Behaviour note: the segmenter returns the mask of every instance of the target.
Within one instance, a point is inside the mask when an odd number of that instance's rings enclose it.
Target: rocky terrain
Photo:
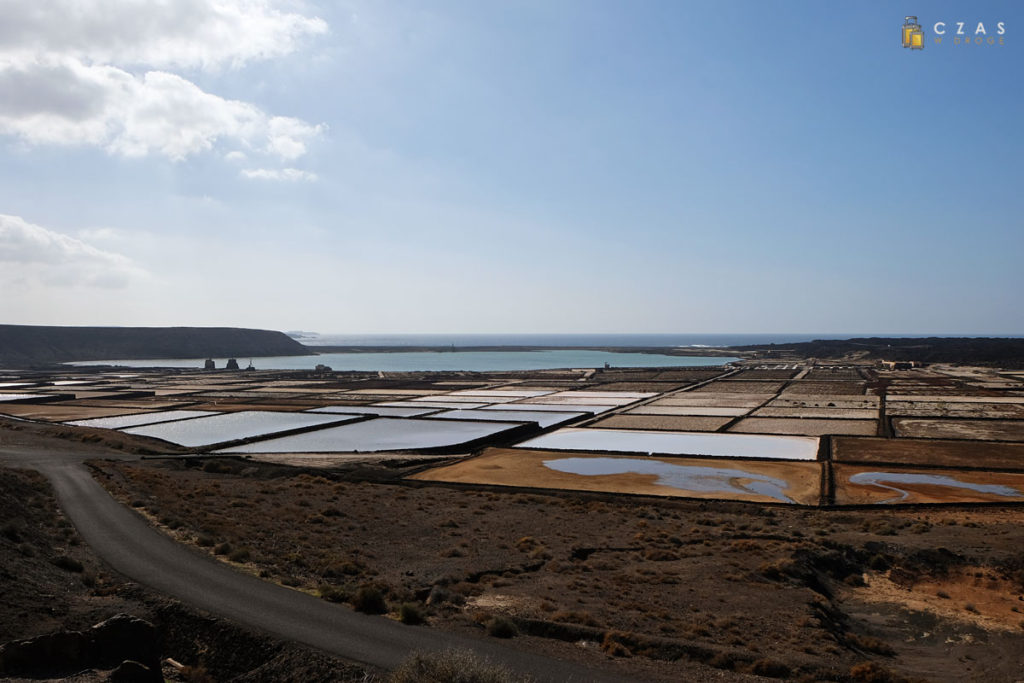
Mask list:
[[[120,359],[234,357],[306,355],[312,351],[283,333],[275,331],[235,328],[153,327],[75,327],[0,325],[0,363],[12,367],[19,367],[76,361]]]

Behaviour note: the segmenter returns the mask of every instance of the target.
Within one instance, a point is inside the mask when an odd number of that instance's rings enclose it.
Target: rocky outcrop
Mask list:
[[[0,325],[0,363],[10,366],[23,366],[76,361],[129,359],[243,357],[309,355],[309,349],[281,332],[266,330],[235,328],[191,328],[69,327]]]
[[[140,682],[161,682],[160,655],[156,630],[149,622],[129,615],[119,614],[84,631],[65,631],[39,636],[32,639],[13,641],[0,646],[0,676],[59,677],[87,669],[114,670],[110,680]]]

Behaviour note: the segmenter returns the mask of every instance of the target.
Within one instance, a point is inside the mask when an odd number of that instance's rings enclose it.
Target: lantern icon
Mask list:
[[[924,33],[922,28],[918,23],[916,16],[906,16],[905,21],[902,27],[902,47],[919,50],[923,49],[924,43]]]

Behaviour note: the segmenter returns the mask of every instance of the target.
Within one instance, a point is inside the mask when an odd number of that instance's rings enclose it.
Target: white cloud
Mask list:
[[[105,288],[122,288],[147,277],[147,273],[126,256],[97,248],[79,239],[30,223],[17,216],[0,214],[0,263],[4,264],[0,271],[8,283],[35,281],[45,285],[58,286],[87,286]]]
[[[0,47],[4,54],[30,58],[43,53],[73,57],[87,63],[96,63],[206,69],[222,66],[236,67],[253,60],[274,58],[293,52],[305,38],[328,32],[327,24],[321,19],[283,10],[280,0],[177,0],[157,2],[150,0],[46,0],[42,2],[26,2],[22,0],[0,0]]]
[[[279,10],[271,0],[180,0],[157,3],[146,0],[57,0],[40,4],[0,0],[0,113],[0,134],[15,136],[28,143],[99,147],[111,154],[127,157],[161,155],[176,161],[218,148],[230,159],[232,154],[254,154],[289,162],[307,153],[309,143],[326,129],[296,118],[272,115],[252,104],[210,93],[164,67],[218,68],[278,56],[293,51],[303,37],[327,31],[322,20]],[[158,67],[134,71],[133,66]]]
[[[312,182],[317,180],[318,176],[314,173],[309,172],[294,168],[274,169],[269,169],[260,168],[256,169],[242,169],[241,174],[244,178],[264,180],[287,181],[295,182],[300,181]]]

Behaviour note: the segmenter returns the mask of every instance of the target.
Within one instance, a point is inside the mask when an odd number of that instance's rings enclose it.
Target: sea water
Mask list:
[[[613,368],[718,366],[739,359],[730,357],[683,356],[642,353],[622,353],[587,350],[554,350],[520,351],[382,352],[329,353],[316,355],[252,358],[252,363],[258,370],[310,370],[320,363],[338,371],[381,371],[390,372],[417,371],[513,371],[567,368],[600,368],[607,364]],[[107,365],[133,367],[203,368],[205,359],[186,359],[112,360],[71,363],[77,366]],[[227,358],[214,359],[217,368],[225,368]],[[240,365],[245,368],[250,358],[238,358]]]

